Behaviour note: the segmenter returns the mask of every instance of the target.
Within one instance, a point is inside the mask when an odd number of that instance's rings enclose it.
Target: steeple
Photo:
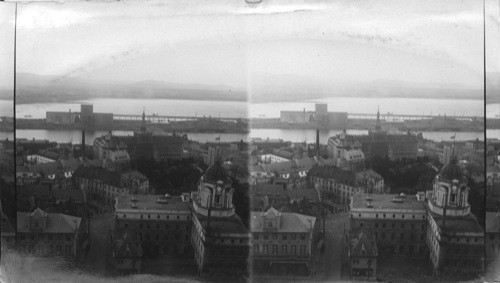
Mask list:
[[[142,119],[141,123],[140,132],[142,133],[146,133],[146,128],[145,113],[145,108],[143,107]]]
[[[378,106],[377,113],[377,117],[375,129],[378,133],[381,129],[380,122],[380,117],[379,108]]]

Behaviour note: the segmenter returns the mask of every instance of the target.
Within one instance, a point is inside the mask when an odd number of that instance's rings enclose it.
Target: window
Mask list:
[[[264,247],[264,254],[268,254],[268,246],[266,245],[262,246]]]
[[[301,240],[305,240],[306,237],[305,234],[301,234]]]
[[[258,254],[259,252],[259,245],[257,244],[258,245],[254,245],[253,250],[254,250],[254,254]]]
[[[287,234],[285,233],[282,234],[282,239],[285,240],[287,240]]]
[[[278,254],[278,245],[273,245],[272,248],[272,253],[274,254]]]
[[[300,253],[301,255],[305,255],[306,253],[306,246],[305,245],[301,245],[300,248]]]
[[[278,235],[276,234],[272,234],[272,236],[273,240],[277,240],[278,239]]]
[[[254,237],[252,237],[256,240],[260,239],[259,238],[259,234],[258,233],[254,233]]]
[[[287,250],[287,246],[286,245],[282,245],[282,254],[285,255],[288,253]]]
[[[264,241],[265,240],[269,239],[268,238],[268,234],[263,234]]]
[[[292,245],[291,249],[292,255],[295,255],[296,253],[296,246],[294,245]]]

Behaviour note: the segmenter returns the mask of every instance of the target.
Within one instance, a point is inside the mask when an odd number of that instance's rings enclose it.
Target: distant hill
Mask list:
[[[59,102],[97,98],[145,98],[168,99],[209,100],[244,101],[246,97],[245,91],[241,89],[237,89],[222,85],[180,84],[153,80],[130,83],[116,82],[112,81],[108,82],[104,82],[74,77],[50,76],[43,76],[27,73],[17,73],[16,103]]]
[[[371,82],[358,82],[354,81],[338,82],[331,82],[291,75],[268,76],[264,74],[260,74],[254,80],[255,84],[252,90],[252,100],[256,102],[277,101],[310,100],[328,97],[395,97],[402,98],[406,97],[417,98],[470,99],[483,99],[484,95],[482,87],[476,89],[461,85],[442,85],[433,83],[429,84],[423,84],[410,82],[391,80],[379,80]]]

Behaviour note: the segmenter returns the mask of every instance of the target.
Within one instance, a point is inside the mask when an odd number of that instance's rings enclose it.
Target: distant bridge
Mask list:
[[[201,121],[212,122],[216,122],[235,123],[248,122],[248,119],[243,118],[223,117],[210,117],[202,116],[204,117],[190,116],[170,116],[150,115],[146,115],[145,120],[151,123],[160,124],[167,124],[173,122],[181,122],[192,121],[196,122]],[[142,121],[142,115],[120,114],[113,114],[113,120],[130,121]]]
[[[380,113],[380,119],[389,122],[403,122],[406,120],[420,120],[443,119],[453,119],[461,121],[484,121],[484,117],[478,116],[457,116],[435,115],[423,115],[401,114],[396,114],[388,113],[384,114]],[[361,113],[348,113],[348,119],[373,119],[373,120],[377,118],[377,114],[371,113],[367,114]]]

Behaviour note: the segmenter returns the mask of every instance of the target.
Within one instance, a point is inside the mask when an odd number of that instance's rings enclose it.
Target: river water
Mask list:
[[[95,112],[122,114],[141,115],[144,109],[147,115],[155,114],[167,116],[191,116],[204,117],[202,116],[244,118],[248,116],[247,103],[242,101],[219,101],[197,100],[151,99],[95,99],[65,103],[48,103],[20,104],[16,105],[16,118],[46,118],[46,111],[65,111],[80,112],[80,103],[87,103],[92,104]]]
[[[376,113],[379,107],[381,113],[405,114],[422,115],[473,116],[484,117],[484,100],[464,100],[442,99],[427,99],[405,98],[370,98],[348,97],[332,97],[322,99],[298,102],[260,103],[250,104],[249,113],[251,117],[263,117],[272,118],[280,116],[280,110],[297,111],[314,111],[314,103],[326,103],[328,106],[328,111],[335,112],[362,113]]]
[[[381,113],[407,114],[444,115],[451,116],[455,115],[478,116],[484,116],[484,100],[419,99],[397,98],[372,98],[338,97],[308,101],[273,103],[259,103],[249,104],[245,102],[223,101],[150,99],[96,99],[66,103],[50,103],[20,104],[16,106],[16,117],[21,118],[45,118],[45,111],[80,111],[80,103],[90,103],[94,105],[94,112],[112,112],[116,114],[141,114],[144,106],[147,114],[151,114],[179,116],[246,117],[279,117],[281,110],[306,111],[313,111],[315,102],[328,103],[328,111],[345,111],[351,113],[376,113],[378,107]],[[281,138],[285,140],[296,142],[313,142],[315,138],[315,131],[304,129],[251,129],[249,135],[243,134],[220,134],[222,141],[238,141],[250,138]],[[16,138],[41,139],[47,139],[59,142],[73,142],[78,143],[81,139],[81,132],[74,130],[16,130]],[[189,139],[201,142],[213,141],[220,135],[215,133],[187,133]],[[423,132],[423,137],[437,141],[448,140],[456,133],[448,132]],[[484,134],[480,132],[459,132],[455,134],[457,140],[484,139]],[[340,131],[320,131],[320,142],[326,143],[329,137],[340,133]],[[86,132],[86,143],[91,145],[94,138],[106,133],[102,131]],[[131,131],[115,131],[114,135],[133,135]],[[367,131],[348,131],[353,134],[367,134]]]

